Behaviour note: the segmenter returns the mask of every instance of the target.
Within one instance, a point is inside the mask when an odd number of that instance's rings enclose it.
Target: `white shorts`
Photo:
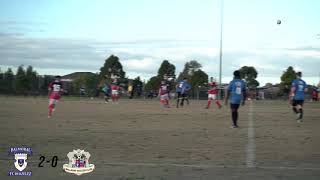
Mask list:
[[[160,95],[160,99],[163,100],[168,100],[169,99],[169,95],[167,94],[163,94],[165,95]]]
[[[118,96],[119,94],[120,93],[116,90],[112,90],[112,95],[114,96]]]
[[[208,99],[216,100],[216,94],[208,94]]]
[[[49,99],[49,104],[57,104],[58,102],[58,100],[56,99]]]

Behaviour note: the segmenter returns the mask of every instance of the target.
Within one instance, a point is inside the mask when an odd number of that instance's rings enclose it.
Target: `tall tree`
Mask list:
[[[289,93],[292,81],[296,78],[296,72],[292,66],[289,66],[286,71],[284,71],[280,79],[281,79],[280,88],[280,94],[282,95],[287,94]]]
[[[162,77],[163,78],[165,76],[169,77],[174,79],[175,77],[175,66],[168,61],[169,60],[164,60],[160,66],[159,70],[158,71],[158,76]]]
[[[191,90],[190,94],[191,94],[195,95],[196,91],[197,91],[199,86],[202,86],[208,82],[208,76],[205,72],[201,70],[202,66],[200,63],[195,60],[194,60],[187,62],[184,67],[183,71],[179,74],[178,81],[182,80],[183,78],[187,78],[189,81],[191,86]]]
[[[165,79],[167,81],[167,85],[168,83],[170,89],[174,89],[175,79],[176,78],[175,71],[175,65],[171,64],[168,60],[164,60],[161,65],[158,71],[158,81]],[[159,83],[160,85],[160,82]]]
[[[249,88],[255,88],[259,86],[259,82],[256,79],[258,75],[258,73],[254,67],[250,66],[244,66],[239,70],[240,72],[241,78],[245,79],[246,82]]]
[[[54,76],[49,75],[45,75],[42,77],[41,86],[40,84],[41,91],[43,94],[47,94],[48,90],[48,87],[50,83],[54,80]]]
[[[1,80],[4,79],[4,74],[1,70],[1,67],[0,70],[0,78]]]
[[[125,77],[125,72],[123,71],[123,67],[121,63],[120,62],[119,58],[117,56],[111,55],[106,59],[104,64],[103,67],[100,68],[100,75],[99,73],[100,80],[101,80],[107,77],[108,78],[110,79],[111,75],[115,75],[119,77],[120,79],[124,79]]]
[[[198,62],[196,60],[192,60],[192,61],[187,62],[184,67],[183,71],[179,74],[178,81],[183,80],[181,79],[186,78],[190,79],[194,73],[195,72],[199,70],[200,68],[201,70],[202,65]]]
[[[1,71],[1,67],[0,69],[0,93],[3,92],[5,92],[6,87],[5,86],[6,81],[5,83],[4,73]]]
[[[0,91],[6,93],[12,93],[14,90],[14,76],[13,72],[11,68],[8,68],[7,71],[2,74],[2,78],[0,87]]]
[[[94,96],[95,94],[96,89],[99,83],[99,76],[100,75],[96,74],[95,75],[88,77],[88,79],[86,83],[86,87],[88,88],[88,92],[90,96]]]
[[[133,80],[133,82],[134,92],[138,95],[136,96],[141,96],[143,89],[143,83],[140,78],[139,76],[137,77]]]
[[[14,80],[14,74],[11,68],[8,68],[6,72],[4,74],[4,78],[7,79]]]
[[[163,80],[165,76],[172,79],[166,79],[168,84],[171,86],[173,86],[173,82],[175,78],[175,66],[168,61],[169,60],[164,60],[160,66],[158,70],[158,72],[157,76],[152,77],[146,84],[146,85],[145,89],[149,91],[150,90],[155,90],[155,91],[159,88],[161,80]]]
[[[16,91],[19,93],[25,93],[27,89],[28,83],[26,76],[26,73],[23,67],[23,65],[20,65],[17,70],[16,77]]]
[[[152,90],[157,91],[157,90],[160,85],[161,80],[163,79],[158,76],[152,76],[154,77],[150,78],[148,82],[146,83],[145,90],[148,91]]]
[[[191,77],[190,82],[192,92],[193,91],[199,87],[199,86],[203,86],[204,84],[208,82],[208,76],[205,72],[200,69],[196,70],[198,71],[195,71]]]
[[[38,86],[37,73],[38,72],[34,71],[32,66],[28,66],[26,70],[26,79],[27,83],[26,81],[27,86],[26,89],[30,91],[31,89],[32,91],[37,89]]]
[[[143,83],[140,78],[140,76],[136,77],[133,81],[133,86],[138,86],[138,85],[142,86],[143,84]]]

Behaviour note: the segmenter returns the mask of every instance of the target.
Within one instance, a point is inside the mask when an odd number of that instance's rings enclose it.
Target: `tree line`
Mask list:
[[[186,62],[182,71],[176,76],[176,69],[175,65],[168,60],[163,60],[159,67],[156,75],[152,77],[145,83],[144,88],[145,91],[157,91],[159,87],[162,80],[165,80],[174,91],[176,83],[184,78],[187,78],[192,88],[190,93],[193,94],[201,88],[206,89],[208,84],[209,77],[207,73],[202,70],[202,66],[197,60],[193,60]],[[119,82],[126,84],[127,80],[125,77],[125,73],[123,69],[119,59],[117,56],[112,55],[106,59],[104,65],[100,68],[100,72],[99,77],[100,77],[100,81],[104,81],[111,82],[111,75],[117,75],[119,78]],[[247,81],[249,88],[255,88],[259,86],[259,82],[255,79],[258,77],[258,73],[254,67],[244,66],[240,70],[242,77]]]
[[[34,95],[38,95],[42,93],[40,92],[47,92],[47,88],[49,84],[53,79],[53,76],[49,75],[39,76],[37,72],[34,70],[32,66],[29,66],[25,68],[23,65],[19,66],[15,74],[11,68],[8,68],[4,73],[0,68],[0,93],[5,94],[15,94]]]
[[[105,60],[103,65],[98,73],[93,74],[86,76],[82,76],[76,77],[68,88],[69,94],[78,94],[80,88],[84,87],[92,97],[105,83],[110,84],[113,78],[117,77],[119,85],[126,89],[130,83],[136,88],[143,88],[144,91],[157,91],[162,80],[166,80],[170,86],[174,91],[176,82],[182,80],[183,78],[187,78],[192,87],[191,93],[193,93],[201,88],[206,88],[209,78],[208,74],[202,70],[202,65],[197,60],[193,60],[186,62],[182,71],[176,76],[176,67],[169,60],[165,60],[161,63],[156,75],[152,77],[146,82],[142,82],[141,78],[137,77],[131,80],[127,77],[119,58],[119,57],[112,55]],[[31,66],[25,67],[22,65],[18,67],[16,74],[13,72],[11,68],[9,68],[4,72],[0,71],[0,93],[11,94],[24,94],[28,95],[35,94],[46,94],[48,85],[52,81],[54,77],[49,75],[40,76]],[[241,77],[246,81],[249,88],[253,89],[257,88],[260,84],[257,80],[258,74],[257,70],[251,66],[244,66],[240,68]],[[290,88],[291,82],[295,77],[295,72],[291,66],[280,76],[281,82],[279,85],[280,89],[280,96],[288,93]]]

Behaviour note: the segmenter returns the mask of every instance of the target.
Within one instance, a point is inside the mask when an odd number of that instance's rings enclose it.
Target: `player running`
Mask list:
[[[160,99],[160,101],[163,106],[163,107],[168,108],[170,108],[169,103],[169,88],[168,84],[164,81],[161,81],[161,84],[159,90],[159,94],[158,92]]]
[[[305,82],[301,78],[303,73],[299,72],[297,73],[296,74],[296,79],[292,81],[292,83],[290,95],[289,99],[292,106],[292,110],[296,113],[297,117],[297,121],[298,123],[302,122],[303,116],[303,107],[305,95],[305,92],[307,92],[307,86]]]
[[[56,105],[59,100],[60,100],[62,92],[64,91],[63,85],[61,81],[61,77],[56,75],[54,81],[49,84],[48,89],[49,104],[48,107],[48,118],[51,118],[53,114],[53,111],[55,111]]]
[[[210,78],[211,83],[209,84],[210,88],[208,92],[208,103],[206,107],[206,109],[209,109],[212,101],[214,100],[219,109],[222,107],[219,100],[217,98],[217,86],[215,81],[213,77]]]
[[[120,97],[119,94],[120,88],[121,87],[117,85],[117,81],[115,79],[111,86],[111,91],[112,101],[113,103],[117,103]]]
[[[238,121],[238,109],[240,105],[240,104],[245,105],[246,95],[246,84],[240,77],[240,71],[236,70],[233,74],[234,74],[234,78],[229,84],[229,85],[226,90],[225,105],[227,105],[229,97],[230,97],[230,105],[232,112],[232,119],[233,123],[232,128],[238,128],[237,119]]]
[[[108,84],[105,84],[103,88],[102,87],[103,94],[104,92],[104,97],[105,103],[108,103],[109,102],[110,94],[110,88]]]
[[[187,78],[184,78],[182,81],[178,82],[177,86],[176,84],[176,93],[178,94],[176,107],[179,108],[179,103],[182,108],[184,105],[184,100],[186,99],[187,93],[191,88],[190,84],[188,83]]]

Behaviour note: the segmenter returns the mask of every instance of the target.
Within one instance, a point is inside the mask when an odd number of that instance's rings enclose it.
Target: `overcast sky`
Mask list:
[[[85,71],[98,72],[107,57],[113,54],[119,57],[129,78],[139,76],[146,80],[155,74],[162,60],[166,59],[177,66],[177,74],[181,71],[185,62],[195,59],[203,65],[203,69],[211,76],[218,77],[219,57],[220,22],[220,0],[93,0],[40,0],[30,0],[26,1],[14,0],[1,0],[0,5],[0,64],[2,72],[8,67],[16,67],[22,64],[26,66],[31,65],[41,74],[57,74],[62,75],[77,71]],[[258,79],[263,86],[266,82],[278,83],[281,74],[288,66],[292,66],[297,70],[302,71],[308,84],[315,84],[319,82],[320,70],[320,0],[255,0],[224,0],[223,53],[223,82],[229,81],[233,71],[245,65],[256,67],[259,73]],[[283,20],[281,25],[276,24],[278,19]]]

